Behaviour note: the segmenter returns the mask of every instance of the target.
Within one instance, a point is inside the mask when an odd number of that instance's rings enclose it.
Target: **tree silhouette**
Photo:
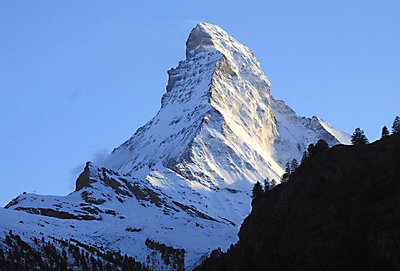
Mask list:
[[[119,252],[103,252],[95,248],[75,240],[72,244],[69,240],[55,239],[51,242],[34,238],[33,240],[36,246],[34,247],[22,240],[20,236],[11,232],[6,237],[7,247],[4,251],[0,245],[0,270],[20,271],[39,270],[69,271],[76,270],[100,271],[111,270],[143,271],[148,270],[143,264],[137,262],[132,258],[126,255],[124,256]],[[178,267],[173,270],[179,270]],[[54,246],[57,242],[58,246]]]
[[[283,175],[281,177],[281,183],[283,183],[287,181],[288,181],[291,169],[290,164],[291,163],[287,162],[285,167],[285,171]]]
[[[383,139],[389,136],[389,134],[390,134],[388,129],[385,125],[382,129],[381,135],[381,139]]]
[[[356,128],[351,138],[351,141],[353,145],[364,145],[368,143],[368,140],[364,133],[360,128]]]
[[[397,117],[395,118],[392,126],[392,132],[393,134],[400,133],[400,118],[399,116],[395,116]]]
[[[290,172],[289,172],[290,174],[294,172],[299,165],[298,164],[297,160],[295,159],[293,159],[290,164]]]
[[[285,166],[285,173],[290,174],[291,172],[291,163],[289,162],[287,162]]]
[[[325,140],[321,139],[315,144],[314,151],[316,153],[318,153],[326,151],[329,149],[329,145],[328,144]]]
[[[263,190],[260,182],[257,181],[254,186],[252,192],[252,197],[253,199],[259,196],[263,193]]]
[[[315,153],[315,146],[314,144],[310,144],[307,148],[307,151],[308,157],[312,157]]]
[[[270,184],[271,186],[269,179],[267,178],[265,179],[264,180],[264,192],[270,190]]]
[[[276,185],[276,181],[275,179],[269,180],[267,177],[264,181],[264,192],[266,192],[273,189]]]

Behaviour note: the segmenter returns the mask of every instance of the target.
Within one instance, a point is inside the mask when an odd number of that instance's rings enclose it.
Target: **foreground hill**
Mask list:
[[[204,262],[197,270],[400,270],[400,135],[394,135],[369,145],[359,146],[347,146],[339,145],[325,151],[321,151],[306,159],[296,171],[290,175],[289,181],[259,195],[253,202],[253,210],[243,223],[239,235],[240,241],[227,252],[221,255],[218,251],[213,252],[211,259]]]

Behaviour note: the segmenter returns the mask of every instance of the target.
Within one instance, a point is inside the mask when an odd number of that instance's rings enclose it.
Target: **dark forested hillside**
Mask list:
[[[344,270],[400,270],[400,133],[368,145],[352,146],[339,145],[329,149],[316,151],[309,155],[289,178],[287,182],[257,196],[253,202],[253,210],[243,224],[239,233],[240,241],[225,253],[215,250],[209,259],[203,262],[197,270]]]
[[[5,242],[6,248],[0,247],[0,271],[20,271],[43,270],[66,271],[80,270],[85,271],[149,271],[144,265],[125,255],[121,255],[119,252],[101,251],[95,248],[75,240],[70,241],[60,240],[53,240],[54,242],[47,242],[43,239],[41,240],[34,238],[34,247],[22,240],[20,236],[9,232]]]

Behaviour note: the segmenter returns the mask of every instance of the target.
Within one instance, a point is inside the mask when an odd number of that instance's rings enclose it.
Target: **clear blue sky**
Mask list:
[[[259,59],[272,84],[272,94],[277,98],[284,99],[299,114],[307,116],[318,115],[337,127],[351,133],[355,127],[361,127],[371,140],[377,138],[383,125],[391,125],[394,116],[399,114],[400,87],[400,1],[345,1],[300,1],[296,0],[256,1],[84,1],[44,1],[0,1],[0,8],[0,205],[4,204],[23,191],[61,195],[72,192],[75,181],[85,161],[96,159],[120,144],[157,112],[167,79],[166,71],[184,58],[185,42],[190,30],[199,20],[218,24],[251,49]]]

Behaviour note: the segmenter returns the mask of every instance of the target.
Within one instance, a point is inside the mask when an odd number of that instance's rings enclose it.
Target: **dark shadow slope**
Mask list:
[[[339,145],[316,154],[304,161],[298,169],[290,175],[289,181],[257,197],[253,202],[253,210],[243,223],[239,235],[240,241],[225,253],[214,251],[210,258],[201,265],[197,270],[309,270],[400,270],[400,135],[397,134],[371,144],[362,146],[347,146]]]

